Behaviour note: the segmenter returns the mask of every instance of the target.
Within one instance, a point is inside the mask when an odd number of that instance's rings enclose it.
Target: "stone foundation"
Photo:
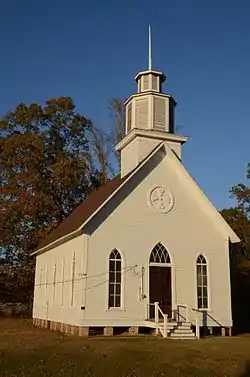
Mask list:
[[[44,319],[37,318],[33,318],[33,325],[39,327],[49,329],[52,331],[59,331],[68,335],[78,336],[83,337],[88,337],[90,333],[90,329],[95,329],[95,327],[91,328],[84,326],[79,326],[52,321]],[[110,326],[104,327],[97,328],[101,331],[98,335],[109,336],[114,336],[114,327]],[[130,336],[139,336],[139,326],[130,326],[127,331],[126,334]],[[220,331],[222,336],[232,336],[232,328],[221,328],[217,327],[218,331]],[[156,336],[160,336],[159,331],[152,329],[152,333]],[[216,335],[213,332],[214,328],[208,328],[210,335]],[[119,335],[123,335],[126,333],[121,333]],[[118,332],[120,331],[115,331]]]
[[[79,327],[79,336],[84,337],[88,337],[89,335],[89,327]]]
[[[59,331],[68,335],[78,336],[83,337],[88,337],[89,335],[89,327],[72,325],[59,322],[51,321],[45,319],[33,318],[33,325],[38,327],[50,329],[52,331]],[[114,327],[108,326],[107,327],[103,327],[103,336],[113,336],[114,334]],[[133,326],[128,329],[127,335],[138,335],[139,333],[139,327]]]
[[[131,335],[138,335],[139,333],[139,327],[135,326],[133,326],[129,328],[128,333]]]
[[[37,327],[46,328],[51,330],[52,331],[59,331],[66,334],[71,335],[85,337],[89,336],[89,327],[77,326],[63,323],[59,322],[44,320],[46,319],[33,318],[33,325]]]
[[[106,336],[113,336],[113,327],[105,327],[104,330],[103,335]]]

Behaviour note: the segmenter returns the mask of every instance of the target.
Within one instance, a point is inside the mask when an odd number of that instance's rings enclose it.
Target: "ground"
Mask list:
[[[146,336],[125,338],[114,337],[110,338],[97,337],[87,338],[82,338],[65,335],[60,333],[42,329],[34,328],[30,320],[0,320],[0,377],[36,377],[45,376],[54,377],[98,376],[117,377],[178,376],[238,376],[243,377],[250,376],[250,335],[231,337],[218,337],[189,341],[180,341]]]

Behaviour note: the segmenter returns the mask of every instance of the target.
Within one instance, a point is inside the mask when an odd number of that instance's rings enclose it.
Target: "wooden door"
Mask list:
[[[150,279],[149,283],[150,287],[150,304],[153,304],[155,302],[159,302],[159,305],[162,310],[164,314],[168,314],[171,319],[172,315],[172,297],[171,291],[172,293],[171,282],[171,267],[150,266]],[[154,318],[154,306],[150,305],[150,318]]]

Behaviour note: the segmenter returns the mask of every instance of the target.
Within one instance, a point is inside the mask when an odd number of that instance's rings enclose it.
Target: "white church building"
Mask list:
[[[199,337],[199,331],[202,327],[211,328],[231,329],[232,323],[229,245],[240,241],[182,164],[182,147],[188,138],[175,133],[174,114],[176,103],[172,96],[164,93],[162,89],[165,78],[163,73],[152,69],[149,56],[149,68],[136,74],[137,90],[126,102],[126,125],[125,136],[116,147],[121,154],[121,170],[120,175],[104,184],[99,190],[94,192],[69,215],[41,244],[35,253],[36,263],[33,314],[33,321],[35,325],[87,337],[91,330],[102,329],[105,335],[111,335],[124,329],[135,335],[142,329],[151,328],[164,337],[182,338]]]

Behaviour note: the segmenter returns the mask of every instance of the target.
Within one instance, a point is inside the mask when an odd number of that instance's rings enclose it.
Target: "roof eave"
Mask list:
[[[156,149],[154,149],[144,161],[144,162],[135,169],[132,174],[129,174],[128,176],[116,190],[95,210],[91,215],[79,228],[74,231],[43,247],[37,250],[31,254],[32,256],[37,255],[38,255],[47,251],[54,247],[58,246],[63,243],[83,233],[83,229],[91,220],[106,204],[129,180],[130,178],[134,176],[141,167],[145,165],[150,158],[160,149],[161,149],[164,144],[162,141]]]
[[[47,245],[43,247],[38,249],[32,253],[31,252],[31,256],[38,255],[47,251],[54,247],[56,247],[65,242],[76,237],[82,233],[83,232],[79,229],[76,230],[58,239]]]

